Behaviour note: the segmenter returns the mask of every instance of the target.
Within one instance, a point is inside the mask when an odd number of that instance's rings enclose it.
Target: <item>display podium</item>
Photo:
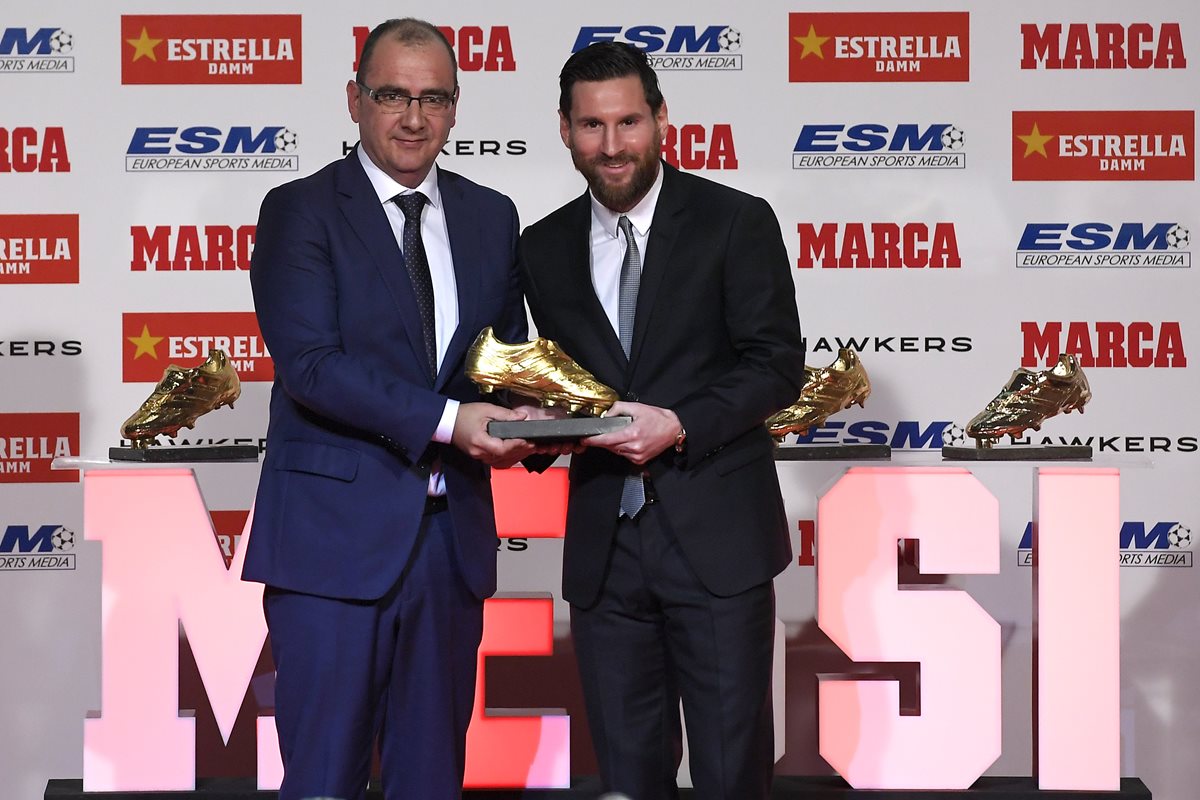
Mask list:
[[[818,503],[818,625],[853,661],[920,663],[921,714],[900,714],[897,682],[830,675],[820,681],[820,753],[842,777],[777,777],[774,797],[906,799],[921,797],[1033,798],[1050,789],[1071,799],[1151,797],[1141,781],[1119,775],[1119,468],[1099,465],[947,466],[912,460],[889,466],[850,466]],[[63,458],[63,468],[83,468],[85,539],[102,542],[102,706],[85,721],[84,780],[51,780],[46,798],[213,798],[272,797],[281,775],[273,716],[258,717],[257,779],[196,779],[194,721],[178,711],[178,635],[183,626],[221,733],[228,737],[267,633],[261,612],[262,586],[240,581],[244,544],[225,568],[193,470],[179,467],[113,465]],[[912,591],[896,585],[896,542],[917,540],[922,572],[956,574],[997,572],[999,547],[998,502],[971,472],[988,468],[1026,469],[1034,482],[1034,776],[1030,778],[979,777],[1000,754],[999,627],[964,591]],[[475,712],[468,743],[468,797],[596,797],[595,780],[570,778],[569,718],[563,711],[485,711],[485,656],[550,653],[553,649],[553,606],[548,596],[488,600]]]

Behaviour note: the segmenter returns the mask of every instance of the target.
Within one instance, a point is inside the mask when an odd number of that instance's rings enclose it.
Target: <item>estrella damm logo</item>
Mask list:
[[[677,25],[669,27],[656,25],[640,25],[626,26],[614,25],[581,27],[571,50],[575,53],[596,42],[617,41],[628,43],[644,52],[653,68],[658,71],[729,71],[742,69],[742,56],[743,36],[739,30],[729,25],[718,24],[709,26]]]
[[[75,214],[1,214],[0,219],[0,284],[67,284],[79,282],[79,217]]]
[[[49,127],[42,129],[24,126],[10,128],[0,126],[0,173],[21,172],[69,172],[71,168],[63,127]]]
[[[1071,23],[1065,26],[1061,23],[1037,24],[1021,24],[1023,51],[1020,65],[1022,69],[1072,70],[1159,69],[1184,69],[1187,65],[1179,22],[1160,23],[1157,27],[1149,23]]]
[[[717,170],[730,170],[738,168],[738,159],[731,125],[726,123],[707,126],[698,124],[668,125],[667,133],[661,148],[661,155],[671,166],[686,170],[702,169]]]
[[[969,14],[965,12],[798,12],[789,14],[789,82],[957,82],[969,80]]]
[[[509,27],[505,25],[486,27],[475,25],[464,25],[457,28],[446,26],[436,26],[454,50],[459,69],[465,72],[487,71],[514,71],[517,67]],[[351,70],[357,73],[362,48],[371,30],[365,26],[355,26],[352,31],[354,40],[354,57]]]
[[[158,313],[123,313],[122,318],[122,358],[124,382],[156,382],[160,380],[166,367],[172,363],[184,368],[192,368],[203,362],[213,348],[224,350],[241,381],[272,381],[274,377],[273,363],[263,341],[254,312],[162,312]]]
[[[301,15],[121,15],[121,59],[122,84],[301,84]]]
[[[1195,111],[1012,111],[1012,177],[1013,181],[1178,180],[1192,181],[1194,176]]]
[[[79,470],[53,470],[50,465],[55,457],[79,456],[80,438],[80,414],[76,412],[33,412],[29,413],[0,413],[0,483],[56,483],[79,482]]]
[[[959,127],[946,122],[926,125],[905,123],[892,126],[880,123],[862,123],[852,125],[836,124],[804,124],[793,148],[793,169],[965,169],[965,132]]]
[[[35,28],[5,27],[0,32],[0,74],[11,73],[25,73],[32,74],[54,72],[74,72],[75,64],[74,56],[70,55],[74,46],[73,34],[62,28],[45,27]]]
[[[960,268],[962,264],[954,223],[945,220],[933,223],[910,221],[905,223],[889,222],[828,222],[820,223],[802,222],[797,224],[800,252],[797,263],[798,268],[809,269],[819,265],[823,268]]]
[[[1118,223],[1090,222],[1032,222],[1026,224],[1017,248],[1016,266],[1028,268],[1191,268],[1190,230],[1182,224],[1168,221],[1151,223],[1126,221]]]
[[[295,171],[299,169],[298,134],[284,125],[258,127],[236,126],[225,129],[213,126],[171,127],[139,127],[134,130],[126,154],[126,172],[226,172]]]
[[[249,271],[256,234],[256,225],[247,224],[237,226],[221,225],[139,226],[130,226],[132,244],[131,271],[146,271],[153,264],[153,271]]]
[[[1065,324],[1061,321],[1024,321],[1020,324],[1024,345],[1021,367],[1029,368],[1053,366],[1064,352],[1074,354],[1082,367],[1089,368],[1182,368],[1188,365],[1179,321],[1150,322],[1146,321],[1123,322],[1111,321],[1092,322],[1074,321]]]

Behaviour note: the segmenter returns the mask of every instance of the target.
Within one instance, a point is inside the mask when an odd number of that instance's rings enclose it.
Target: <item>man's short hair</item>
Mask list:
[[[415,46],[437,43],[446,49],[452,64],[454,75],[454,89],[458,87],[457,76],[458,65],[453,48],[441,31],[430,23],[416,18],[408,18],[390,19],[376,26],[369,34],[361,50],[358,69],[355,78],[358,83],[365,85],[371,57],[378,41],[386,36],[404,45]]]
[[[572,88],[579,81],[602,81],[635,75],[640,78],[646,101],[653,113],[657,114],[663,104],[663,98],[656,75],[643,51],[627,43],[608,41],[594,43],[573,54],[566,62],[559,76],[560,90],[559,110],[565,117],[569,117],[572,105]]]

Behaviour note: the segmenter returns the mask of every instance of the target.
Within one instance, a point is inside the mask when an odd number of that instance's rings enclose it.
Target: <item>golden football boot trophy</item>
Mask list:
[[[828,366],[823,368],[805,367],[805,383],[798,401],[768,418],[765,423],[770,434],[779,442],[790,433],[806,434],[810,428],[822,425],[829,416],[854,404],[862,407],[871,390],[870,380],[856,353],[846,348],[840,348],[836,359]]]
[[[523,343],[507,344],[498,340],[490,326],[480,333],[469,349],[466,358],[466,374],[485,394],[501,388],[537,400],[543,407],[558,406],[573,414],[580,412],[600,416],[619,399],[615,391],[601,383],[590,373],[581,367],[553,341],[543,338]]]
[[[149,448],[160,434],[172,436],[182,428],[192,428],[199,416],[226,405],[231,407],[241,394],[240,380],[223,350],[213,349],[204,363],[187,370],[171,363],[151,394],[121,427],[121,435],[130,441],[135,449]]]
[[[1060,413],[1068,413],[1077,409],[1082,413],[1084,407],[1091,399],[1092,395],[1088,381],[1074,354],[1061,354],[1055,367],[1039,372],[1019,368],[1014,371],[1002,390],[985,408],[971,419],[966,428],[966,434],[976,440],[976,448],[990,448],[1004,435],[1015,439],[1026,430],[1038,431],[1045,420]]]

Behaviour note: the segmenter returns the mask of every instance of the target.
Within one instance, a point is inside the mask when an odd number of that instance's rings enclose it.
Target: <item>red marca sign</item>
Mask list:
[[[122,84],[301,84],[301,15],[123,15],[121,19]]]
[[[1195,176],[1194,158],[1195,120],[1194,111],[1014,111],[1012,115],[1012,180],[1017,181],[1080,181],[1103,180],[1139,181],[1154,180],[1193,180]]]
[[[74,214],[0,215],[0,284],[67,284],[79,282],[79,218]]]
[[[262,339],[255,314],[251,312],[197,312],[165,313],[126,313],[122,315],[122,358],[124,382],[158,382],[169,364],[185,368],[196,367],[207,359],[210,349],[224,349],[241,381],[272,381],[274,377],[273,363]]]
[[[789,13],[789,81],[794,82],[960,82],[969,80],[969,14],[965,12],[835,12],[815,13]]]
[[[51,470],[51,462],[55,457],[79,456],[80,438],[80,414],[76,412],[0,413],[0,483],[48,483],[79,482],[79,470]]]

